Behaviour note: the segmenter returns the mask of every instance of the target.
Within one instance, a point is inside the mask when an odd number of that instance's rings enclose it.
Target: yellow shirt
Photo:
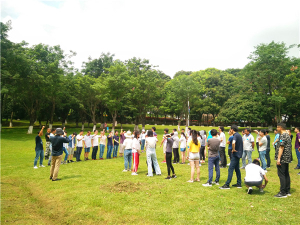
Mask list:
[[[195,153],[199,152],[201,145],[199,139],[198,141],[198,145],[196,145],[191,139],[188,143],[189,151],[193,153]]]

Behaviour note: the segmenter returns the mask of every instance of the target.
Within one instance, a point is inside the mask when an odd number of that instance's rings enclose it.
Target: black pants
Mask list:
[[[200,151],[200,160],[205,160],[205,146],[201,146]]]
[[[226,167],[227,165],[227,160],[225,152],[225,147],[220,147],[219,149],[220,153],[221,163],[221,167]]]
[[[259,153],[259,142],[256,142],[256,145],[258,153]]]
[[[281,163],[281,165],[277,165],[277,170],[278,176],[280,180],[280,191],[282,194],[286,194],[290,192],[290,181],[289,168],[289,164],[287,163]]]
[[[170,176],[170,170],[172,170],[172,174],[175,174],[174,167],[173,169],[172,162],[172,153],[168,153],[167,151],[166,156],[166,165],[167,163],[168,176]]]
[[[95,160],[97,155],[98,147],[99,146],[93,146],[92,156],[92,160],[93,158]]]
[[[232,158],[232,149],[228,149],[228,154],[231,161]]]
[[[266,155],[265,155],[267,162],[267,167],[270,167],[271,160],[270,159],[270,149],[267,149],[266,151]]]
[[[79,161],[80,159],[81,153],[82,151],[82,147],[77,147],[76,156],[76,161]]]
[[[180,158],[179,159],[179,155],[178,148],[173,148],[173,150],[174,158],[173,163],[178,163]]]

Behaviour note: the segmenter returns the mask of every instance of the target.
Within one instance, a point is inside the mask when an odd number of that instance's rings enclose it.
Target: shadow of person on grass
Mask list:
[[[72,175],[68,176],[64,176],[60,178],[63,180],[75,178],[81,177],[81,175]]]

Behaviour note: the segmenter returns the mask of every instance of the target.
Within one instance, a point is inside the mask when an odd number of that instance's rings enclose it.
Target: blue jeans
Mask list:
[[[219,157],[220,156],[215,156],[217,157],[210,157],[208,158],[208,162],[209,178],[208,183],[212,184],[213,174],[213,167],[215,164],[216,177],[215,182],[219,182],[220,176],[219,158]]]
[[[154,168],[157,175],[160,174],[161,174],[161,172],[157,159],[156,155],[155,148],[151,149],[153,148],[147,148],[146,154],[147,154],[148,173],[148,176],[153,176],[152,166],[152,162],[153,162]]]
[[[42,165],[43,164],[44,152],[43,150],[36,150],[36,156],[34,160],[34,166],[38,166],[37,165],[38,158],[40,158],[40,165]]]
[[[266,170],[266,165],[267,167],[265,158],[266,154],[266,150],[262,151],[259,151],[259,157],[262,164],[262,166],[261,166],[263,170]]]
[[[300,153],[297,148],[296,150],[295,148],[296,154],[298,161],[297,167],[299,167],[300,169]]]
[[[114,145],[113,148],[113,157],[117,157],[117,154],[119,145]]]
[[[106,157],[107,159],[111,159],[111,157],[113,146],[112,145],[108,145],[107,148],[107,153]]]
[[[124,152],[124,164],[125,170],[130,169],[131,169],[132,161],[132,149],[125,149]],[[129,167],[128,165],[129,163]]]
[[[245,150],[243,151],[242,160],[242,167],[244,167],[245,169],[246,165],[246,155],[248,159],[248,164],[252,163],[252,150]]]
[[[100,144],[100,149],[99,158],[101,158],[102,159],[104,154],[105,146],[106,145]]]
[[[82,150],[82,147],[78,147],[77,145],[76,157],[76,161],[79,161],[80,159],[81,154]]]
[[[66,148],[64,147],[63,146],[63,150],[65,154],[64,162],[65,161],[69,158],[68,157],[69,154]]]
[[[145,139],[142,139],[141,142],[141,150],[144,150],[145,143]]]
[[[227,185],[229,186],[232,180],[233,172],[235,170],[237,178],[237,184],[240,185],[241,185],[241,174],[240,170],[239,165],[240,158],[237,157],[233,155],[232,156],[229,168],[228,169],[228,177],[226,182],[226,186]]]

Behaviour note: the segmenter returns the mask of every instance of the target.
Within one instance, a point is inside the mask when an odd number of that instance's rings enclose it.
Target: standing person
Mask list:
[[[97,156],[98,147],[100,135],[98,135],[98,130],[94,130],[94,134],[91,140],[91,144],[93,148],[92,155],[92,160],[96,160]]]
[[[104,126],[104,130],[106,133],[107,129],[107,123],[105,121]]]
[[[280,192],[276,195],[273,197],[282,198],[283,198],[291,195],[290,190],[290,180],[289,167],[289,163],[291,163],[291,140],[289,135],[287,131],[286,130],[286,124],[284,123],[278,123],[277,128],[278,133],[280,133],[280,136],[279,141],[276,147],[275,156],[276,161],[277,159],[277,170],[278,176],[280,180]]]
[[[172,153],[173,139],[170,137],[174,134],[166,134],[162,137],[165,139],[166,139],[166,160],[168,175],[165,179],[177,178],[176,173],[175,175],[174,167],[172,165]],[[172,178],[170,175],[171,169],[172,171]]]
[[[157,127],[152,127],[153,136],[156,137],[157,137],[156,128]]]
[[[48,166],[52,165],[51,164],[52,156],[52,143],[50,142],[50,154],[48,162]],[[54,137],[55,135],[56,129],[52,128],[51,131],[50,135],[49,136],[49,141],[50,139],[50,137]]]
[[[105,149],[107,136],[105,135],[105,131],[103,130],[100,135],[100,148],[99,159],[102,160],[103,160],[104,151]]]
[[[124,168],[123,172],[131,171],[131,167],[132,163],[131,158],[132,160],[132,146],[133,142],[132,137],[130,130],[128,130],[125,135],[126,138],[123,143],[125,147],[124,154]]]
[[[75,162],[71,159],[73,159],[74,150],[76,141],[76,137],[77,135],[75,131],[72,135],[69,135],[69,139],[70,141],[68,145],[68,151],[69,155],[68,159],[68,163],[70,163]]]
[[[36,147],[35,148],[36,156],[34,160],[34,169],[35,169],[39,168],[37,166],[37,162],[40,157],[40,167],[46,167],[43,164],[44,152],[43,143],[41,138],[43,135],[44,125],[38,134],[35,138]]]
[[[114,142],[113,149],[113,158],[117,158],[118,149],[119,145],[119,140],[118,131],[115,131],[115,135],[113,137]]]
[[[83,144],[85,152],[84,157],[86,162],[86,160],[90,160],[88,158],[91,146],[92,146],[91,141],[93,137],[92,135],[91,137],[91,131],[87,131],[87,133],[84,137],[83,140]]]
[[[242,161],[242,165],[241,169],[245,169],[246,165],[246,156],[248,160],[248,164],[251,164],[252,162],[252,153],[254,149],[254,137],[252,136],[250,128],[246,128],[244,132],[246,134],[243,137],[243,150]]]
[[[200,133],[202,137],[201,141],[200,154],[200,161],[201,163],[205,163],[206,153],[205,149],[206,143],[205,145],[206,141],[206,132],[207,131],[204,130],[200,131]]]
[[[184,133],[185,132],[181,132],[181,136],[179,140],[180,142],[180,149],[182,157],[182,162],[179,164],[185,164],[185,158],[186,158],[185,154],[186,150],[186,146],[187,142],[186,137]]]
[[[133,164],[133,168],[132,175],[138,175],[137,172],[139,164],[140,149],[140,145],[139,138],[140,135],[138,131],[135,131],[135,133],[132,145]]]
[[[68,150],[68,144],[70,143],[63,143],[63,152],[65,153],[65,157],[63,162],[60,163],[63,164],[67,164],[67,160],[69,155],[67,148]],[[67,131],[64,130],[65,128],[63,130],[66,136],[67,136]]]
[[[267,168],[270,168],[270,162],[271,164],[270,155],[270,141],[271,141],[268,130],[264,130],[266,131],[266,136],[265,136],[267,140],[267,144],[266,155],[267,164]]]
[[[146,151],[147,160],[148,168],[148,174],[147,176],[151,177],[153,176],[152,167],[152,162],[154,167],[156,174],[157,175],[161,175],[161,171],[157,160],[155,148],[156,148],[156,142],[158,142],[157,137],[154,137],[153,135],[153,131],[148,131],[148,137],[146,137],[145,145]]]
[[[238,132],[238,128],[236,125],[232,125],[231,127],[232,135],[233,133],[232,152],[232,157],[230,165],[228,169],[228,177],[226,183],[219,189],[230,189],[230,186],[229,186],[232,180],[233,172],[235,170],[237,178],[237,184],[232,185],[233,187],[242,188],[241,183],[241,174],[239,164],[240,158],[242,158],[243,150],[243,141],[242,137]]]
[[[295,149],[298,162],[297,160],[297,166],[293,169],[300,169],[300,128],[298,127],[296,127],[294,131],[295,131],[296,135],[295,142]]]
[[[51,130],[52,129],[48,128],[46,134],[45,132],[46,147],[45,156],[45,160],[48,160],[49,158],[50,153],[51,155],[50,148],[50,143],[51,145],[50,140],[50,136]]]
[[[167,139],[165,138],[164,137],[161,143],[160,146],[161,147],[163,143],[163,149],[164,157],[164,161],[162,161],[162,163],[166,163],[166,153]],[[168,127],[167,129],[166,127],[164,130],[164,135],[167,135],[169,131]]]
[[[77,144],[76,158],[76,162],[82,161],[81,160],[80,158],[83,146],[83,141],[84,137],[83,134],[83,130],[80,130],[79,134],[76,136]]]
[[[229,134],[230,136],[227,142],[228,146],[228,154],[231,162],[232,156],[232,147],[233,135],[232,130],[229,130]],[[229,162],[228,167],[230,164]]]
[[[208,164],[209,178],[207,182],[207,183],[201,185],[208,187],[211,187],[213,183],[217,185],[219,185],[220,175],[219,161],[218,152],[220,149],[221,140],[217,138],[217,130],[213,129],[211,131],[212,138],[208,140],[208,154],[209,152],[208,160]],[[216,178],[214,182],[212,182],[213,178],[213,167],[215,167],[216,174]]]
[[[263,192],[263,190],[266,186],[268,182],[265,171],[260,167],[260,163],[256,158],[255,160],[254,158],[253,163],[247,165],[245,169],[246,175],[244,181],[245,185],[248,189],[248,194],[251,194],[253,191],[252,187],[255,186],[259,188],[260,192]],[[265,179],[265,183],[263,186],[263,177]]]
[[[173,164],[179,163],[179,159],[180,160],[178,148],[179,148],[179,142],[178,133],[175,128],[174,130],[173,128],[173,132],[174,134],[172,138],[173,140],[173,151],[174,157]]]
[[[145,131],[146,130],[142,129],[142,133],[140,134],[141,144],[141,152],[144,152],[145,142],[145,135],[146,137]]]
[[[192,140],[188,142],[187,147],[187,159],[189,160],[191,168],[191,178],[186,182],[194,182],[194,181],[195,165],[196,167],[197,173],[197,177],[196,181],[200,182],[200,172],[199,161],[200,157],[199,153],[201,144],[200,143],[197,137],[198,132],[194,130],[191,131]]]
[[[259,156],[260,160],[262,163],[262,169],[266,172],[267,172],[266,167],[267,167],[266,163],[265,154],[266,156],[267,142],[267,138],[265,137],[266,133],[266,132],[263,128],[260,132],[260,137],[258,138],[259,142]]]
[[[221,160],[221,164],[220,168],[226,168],[227,164],[227,158],[225,153],[226,143],[226,137],[224,132],[224,128],[225,127],[221,126],[220,125],[219,130],[220,136],[219,134],[220,142],[220,152],[219,150]]]
[[[125,139],[125,135],[123,134],[127,133],[121,129],[120,136],[120,143],[119,156],[122,157],[123,157],[124,150],[124,146],[123,143]]]
[[[111,155],[113,148],[113,139],[112,141],[113,137],[113,133],[112,130],[109,134],[108,136],[107,134],[107,153],[106,157],[107,159],[111,159]]]

